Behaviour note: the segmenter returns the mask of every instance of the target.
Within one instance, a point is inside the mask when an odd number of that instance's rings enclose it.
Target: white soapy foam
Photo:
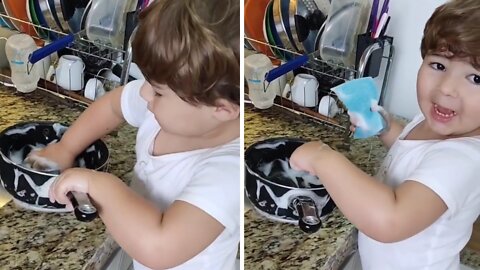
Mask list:
[[[275,149],[279,146],[287,144],[285,140],[274,143],[266,143],[260,144],[256,146],[255,145],[255,149]]]
[[[35,129],[36,125],[35,124],[22,128],[17,128],[10,130],[6,132],[5,131],[5,135],[9,135],[18,134],[25,134],[29,131],[33,129]]]
[[[264,163],[259,166],[258,169],[261,172],[266,176],[268,176],[272,173],[271,172],[273,166],[273,162],[267,162],[269,163]]]
[[[60,138],[66,130],[68,128],[58,123],[54,123],[52,126],[52,128],[53,128],[55,132],[57,137]]]
[[[57,163],[50,160],[44,157],[39,156],[34,153],[32,153],[31,158],[33,159],[43,167],[42,171],[45,172],[59,171],[60,169],[59,165]],[[26,163],[28,162],[24,162],[21,164],[30,168],[30,164]]]
[[[53,144],[58,142],[60,140],[56,139],[53,139],[55,140],[50,141],[47,145]]]
[[[47,145],[36,142],[35,145],[30,145],[32,144],[28,145],[33,149],[31,150],[39,150],[45,148],[45,146]]]
[[[369,126],[367,123],[366,119],[360,114],[356,112],[347,111],[347,115],[348,114],[350,118],[352,123],[356,126],[362,129],[367,130],[368,130]]]
[[[17,151],[10,151],[9,154],[8,158],[15,164],[23,164],[24,157],[23,152],[23,148]]]
[[[46,158],[38,156],[34,152],[42,149],[46,146],[45,145],[38,143],[34,145],[28,145],[24,147],[17,151],[10,151],[8,156],[11,161],[16,165],[20,165],[26,168],[32,169],[31,164],[27,162],[25,162],[24,155],[25,151],[25,147],[30,147],[31,149],[31,157],[34,157],[34,159],[48,169],[42,170],[45,172],[58,171],[59,169],[59,165],[54,162]]]
[[[94,152],[95,151],[95,147],[96,146],[92,145],[84,151],[86,152],[88,153],[89,152]]]
[[[295,170],[290,167],[289,158],[283,159],[277,159],[259,166],[258,169],[261,172],[270,180],[269,177],[275,178],[275,176],[281,176],[281,180],[276,177],[276,183],[293,187],[302,188],[307,187],[308,189],[312,185],[317,186],[322,185],[320,181],[317,177],[306,172],[302,171]],[[280,163],[281,170],[279,171],[272,172],[275,162]],[[303,180],[303,184],[299,182],[298,178],[301,178]],[[274,176],[272,173],[278,173]],[[287,180],[291,180],[290,184]]]
[[[84,159],[82,158],[81,157],[78,161],[78,167],[85,168],[86,168],[86,164]]]

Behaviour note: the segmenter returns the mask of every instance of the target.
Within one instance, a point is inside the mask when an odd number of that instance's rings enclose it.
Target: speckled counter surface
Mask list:
[[[246,270],[269,270],[280,269],[284,270],[309,269],[339,269],[343,260],[356,249],[356,230],[337,208],[324,223],[322,228],[318,232],[311,234],[303,233],[297,226],[268,220],[251,209],[244,213],[244,237],[245,241],[244,258],[244,265]],[[315,140],[320,139],[345,155],[355,164],[369,174],[374,174],[386,152],[380,141],[375,138],[364,140],[354,140],[349,143],[345,143],[344,132],[321,124],[304,116],[299,116],[275,106],[266,110],[255,109],[249,104],[245,104],[245,126],[244,130],[245,148],[256,141],[274,137],[298,137]],[[467,250],[462,253],[462,262],[476,269],[480,269],[480,258],[477,253]]]
[[[97,219],[89,223],[84,223],[77,221],[72,213],[41,213],[21,209],[11,202],[0,209],[0,270],[30,270],[65,269],[69,270],[84,269],[99,269],[117,246],[109,237],[101,220]],[[81,113],[82,109],[45,93],[37,91],[26,95],[15,93],[13,89],[0,87],[0,130],[22,121],[48,120],[70,123]],[[110,153],[109,171],[123,179],[129,179],[124,177],[133,168],[135,157],[134,152],[135,130],[128,126],[124,126],[117,131],[106,137],[105,141],[109,147]]]
[[[356,230],[336,208],[323,223],[323,227],[318,232],[311,234],[304,233],[295,225],[271,221],[261,216],[254,210],[245,211],[244,233],[245,245],[244,265],[246,270],[261,269],[280,269],[285,270],[292,269],[337,269],[348,255],[356,248]],[[321,140],[343,153],[352,161],[365,171],[373,174],[385,154],[385,150],[378,139],[357,140],[350,143],[344,139],[344,131],[321,124],[304,116],[299,116],[275,106],[266,110],[255,109],[249,104],[245,104],[245,125],[244,129],[245,147],[255,142],[272,137],[294,137],[312,140]]]

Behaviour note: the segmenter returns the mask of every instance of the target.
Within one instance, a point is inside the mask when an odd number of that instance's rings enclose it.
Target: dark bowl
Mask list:
[[[0,133],[0,181],[4,188],[17,200],[24,204],[46,210],[56,210],[65,209],[65,205],[50,202],[48,196],[48,192],[50,185],[58,174],[58,172],[42,172],[34,170],[22,162],[25,158],[33,149],[42,148],[51,143],[58,141],[67,129],[67,126],[58,123],[50,122],[23,122],[7,128]],[[76,158],[76,166],[101,171],[106,170],[109,157],[109,152],[105,143],[98,139]]]
[[[248,198],[256,210],[261,214],[273,220],[292,223],[298,223],[301,229],[307,232],[312,232],[317,230],[321,225],[320,219],[332,212],[335,206],[333,201],[319,179],[304,172],[300,172],[292,170],[289,164],[289,158],[296,149],[307,141],[296,138],[272,138],[266,140],[257,142],[249,146],[245,152],[245,191]]]

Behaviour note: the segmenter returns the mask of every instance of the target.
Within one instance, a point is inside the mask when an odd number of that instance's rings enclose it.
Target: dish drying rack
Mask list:
[[[41,26],[4,14],[0,13],[0,18],[6,18],[9,20],[29,25],[36,29],[36,32],[40,29],[48,33],[53,33],[59,37],[56,41],[61,39],[65,40],[61,46],[41,56],[40,60],[36,63],[43,66],[41,71],[45,76],[48,72],[40,61],[45,57],[49,57],[58,50],[70,50],[69,54],[72,54],[81,58],[86,66],[84,73],[84,78],[96,78],[103,83],[107,92],[118,86],[124,85],[128,82],[129,76],[129,72],[132,60],[132,49],[131,44],[136,28],[127,36],[125,36],[125,48],[121,49],[115,48],[108,45],[88,40],[86,34],[86,28],[74,34],[67,34],[54,29]],[[67,102],[86,108],[94,101],[87,98],[82,95],[84,89],[78,91],[66,90],[60,87],[55,81],[40,78],[37,85],[37,89],[53,95],[62,99]],[[120,66],[121,70],[120,81],[104,77],[103,72],[111,69],[116,66]],[[11,75],[8,71],[0,72],[0,85],[11,87],[15,87],[11,79]],[[47,41],[34,35],[30,35],[33,39],[42,43]],[[97,64],[97,69],[87,68],[92,63]],[[56,66],[58,59],[57,57],[56,62],[51,62],[50,68]],[[13,32],[23,33],[17,30],[8,28]],[[7,38],[0,37],[0,39],[7,40]]]
[[[372,43],[367,45],[359,57],[357,68],[345,66],[320,59],[320,54],[319,50],[313,52],[308,54],[308,61],[300,67],[304,70],[302,73],[308,73],[315,76],[319,82],[319,91],[320,97],[328,95],[334,99],[341,111],[336,116],[330,117],[330,111],[325,115],[318,113],[318,106],[309,108],[295,104],[290,98],[276,95],[273,105],[279,107],[295,114],[307,117],[321,124],[331,128],[344,131],[346,140],[350,136],[349,123],[349,118],[343,105],[330,88],[353,79],[364,77],[373,65],[380,65],[372,68],[377,69],[376,80],[380,80],[380,92],[379,105],[383,105],[392,61],[394,57],[395,49],[393,45],[393,37],[384,36]],[[281,52],[285,55],[289,54],[296,57],[305,57],[306,55],[261,41],[244,36],[245,43],[255,43],[267,46],[272,52],[276,50]],[[268,56],[274,62],[280,62],[284,60],[276,57]],[[287,84],[293,84],[293,77],[287,80]]]

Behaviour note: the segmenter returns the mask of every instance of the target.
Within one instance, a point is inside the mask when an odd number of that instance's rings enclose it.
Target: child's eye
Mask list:
[[[467,77],[469,81],[473,83],[473,84],[480,85],[480,76],[475,74],[473,74]]]
[[[430,65],[433,69],[441,71],[445,70],[445,66],[443,64],[436,62],[432,62],[434,63],[430,63]]]
[[[154,96],[159,97],[163,95],[157,92],[154,92]]]

